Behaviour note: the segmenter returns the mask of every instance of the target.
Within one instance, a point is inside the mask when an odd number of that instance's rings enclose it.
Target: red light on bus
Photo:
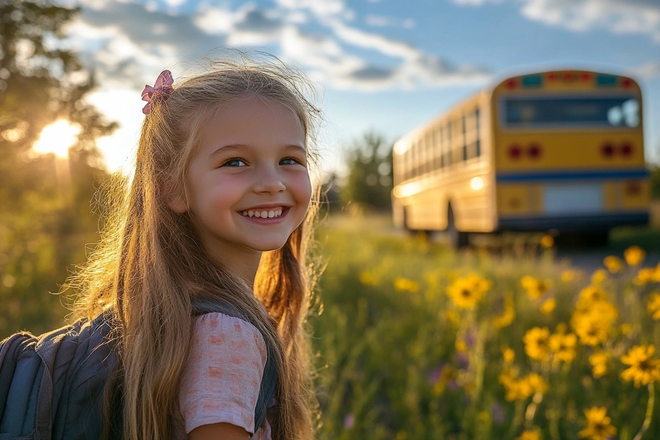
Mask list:
[[[516,160],[520,158],[522,153],[521,148],[517,145],[513,145],[509,147],[509,152],[508,150],[509,157]]]
[[[632,83],[631,79],[627,78],[623,78],[621,81],[621,85],[625,88],[631,88],[633,83]]]
[[[533,159],[538,159],[541,155],[541,148],[538,144],[534,143],[528,147],[527,152],[529,156]]]
[[[517,87],[517,81],[514,79],[509,79],[506,83],[506,87],[509,89],[513,89]]]
[[[583,72],[581,75],[582,80],[586,82],[586,81],[590,81],[592,78],[592,77],[591,73],[587,72]]]
[[[632,145],[629,143],[627,142],[622,145],[620,150],[622,155],[626,157],[630,157],[632,155],[633,149]]]
[[[607,158],[611,158],[614,154],[614,148],[612,144],[608,143],[605,143],[601,148],[601,154]]]
[[[574,77],[572,72],[564,72],[563,77],[564,81],[572,81]]]
[[[642,188],[640,183],[635,181],[629,181],[625,183],[624,187],[624,191],[626,195],[634,196],[638,195],[642,192]]]

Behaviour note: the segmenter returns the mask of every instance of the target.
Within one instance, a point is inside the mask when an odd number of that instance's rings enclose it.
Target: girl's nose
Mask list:
[[[275,193],[284,191],[286,187],[283,181],[282,177],[278,171],[269,167],[264,167],[256,173],[254,187],[254,191],[258,193]]]

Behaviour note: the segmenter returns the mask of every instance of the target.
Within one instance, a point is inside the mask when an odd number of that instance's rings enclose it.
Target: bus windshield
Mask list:
[[[586,96],[582,97],[508,97],[502,100],[502,120],[506,128],[565,127],[615,127],[632,128],[639,126],[639,102],[634,96],[605,96],[601,97]]]

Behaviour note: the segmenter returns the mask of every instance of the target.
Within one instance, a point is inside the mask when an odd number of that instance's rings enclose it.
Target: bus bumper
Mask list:
[[[561,231],[577,232],[583,231],[607,230],[619,226],[646,225],[649,223],[649,214],[646,210],[641,212],[612,214],[599,214],[572,216],[555,216],[551,217],[543,216],[534,217],[530,216],[520,217],[506,217],[498,219],[498,230],[503,231],[543,231],[554,229]]]

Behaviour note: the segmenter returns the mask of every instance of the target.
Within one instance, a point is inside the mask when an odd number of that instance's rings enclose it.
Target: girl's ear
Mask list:
[[[179,195],[175,195],[173,194],[170,198],[168,202],[168,206],[169,206],[171,210],[178,214],[184,214],[188,209],[187,203],[185,202],[184,198]]]
[[[167,200],[168,207],[174,212],[178,214],[182,214],[188,211],[188,206],[186,198],[183,195],[181,190],[172,188],[169,192]]]

